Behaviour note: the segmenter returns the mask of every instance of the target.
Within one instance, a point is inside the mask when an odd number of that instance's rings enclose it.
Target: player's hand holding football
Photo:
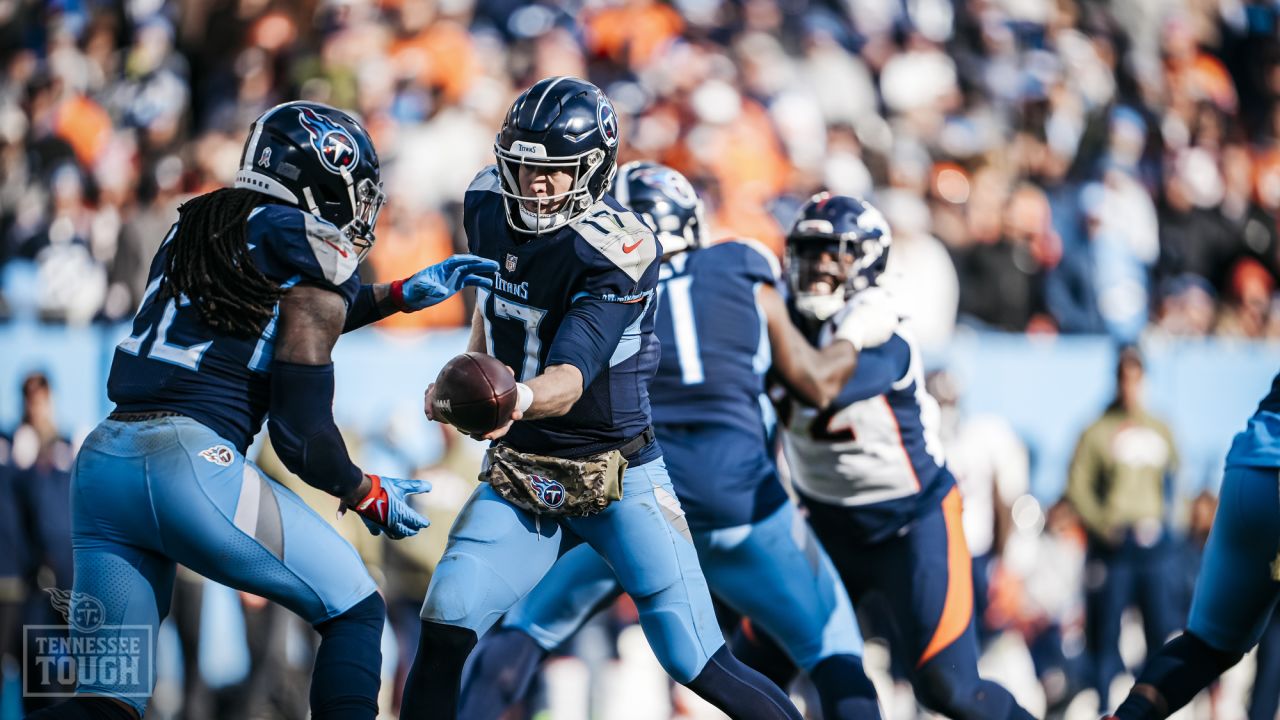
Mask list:
[[[532,392],[529,387],[516,381],[513,369],[487,354],[476,352],[468,352],[453,358],[441,371],[436,382],[429,385],[424,396],[424,412],[429,419],[453,426],[477,440],[495,440],[505,436],[515,421],[521,420],[532,402]]]
[[[900,319],[894,299],[888,291],[879,287],[872,287],[858,292],[849,302],[851,307],[837,325],[834,335],[837,339],[848,340],[859,351],[881,345],[888,341],[897,329]]]
[[[400,282],[399,289],[406,311],[413,312],[432,306],[450,297],[464,287],[492,288],[493,276],[498,270],[498,264],[494,261],[473,255],[459,253],[435,265],[429,266]]]
[[[431,487],[429,482],[413,479],[403,479],[367,474],[373,486],[364,498],[350,506],[361,518],[371,533],[376,536],[385,532],[390,539],[401,539],[412,536],[431,523],[409,505],[408,496],[429,491]]]

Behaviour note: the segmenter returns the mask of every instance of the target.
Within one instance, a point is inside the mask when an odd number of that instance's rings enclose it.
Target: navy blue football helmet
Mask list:
[[[615,174],[620,133],[618,117],[611,103],[599,88],[581,79],[562,76],[543,79],[521,94],[510,109],[497,136],[494,147],[509,224],[516,231],[535,234],[556,230],[581,216],[608,191]],[[541,197],[522,194],[519,177],[522,168],[545,171],[560,170],[571,174],[572,182],[567,192]]]
[[[339,227],[363,259],[375,241],[374,228],[385,198],[381,182],[379,161],[371,139],[359,121],[344,111],[319,103],[296,101],[279,105],[263,113],[253,124],[242,154],[240,170],[236,173],[234,187],[254,190],[308,211]]]
[[[814,196],[804,204],[787,237],[786,246],[789,284],[798,312],[823,321],[837,312],[854,293],[876,284],[885,269],[892,240],[888,224],[882,214],[868,202],[859,198],[823,193]]]
[[[622,167],[610,192],[618,202],[639,215],[659,237],[665,259],[684,251],[700,248],[705,242],[705,222],[703,218],[703,204],[690,183],[681,173],[664,165],[647,162],[632,162]]]

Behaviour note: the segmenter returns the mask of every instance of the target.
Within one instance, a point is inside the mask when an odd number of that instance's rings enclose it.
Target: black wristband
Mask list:
[[[342,332],[346,333],[360,328],[396,313],[398,310],[393,306],[384,309],[379,307],[374,290],[374,284],[364,284],[360,288],[350,306]]]

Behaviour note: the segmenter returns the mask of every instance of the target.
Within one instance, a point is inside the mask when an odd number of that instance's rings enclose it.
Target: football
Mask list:
[[[468,434],[485,434],[505,424],[512,417],[517,401],[516,381],[510,370],[500,361],[489,355],[476,352],[467,352],[453,358],[443,367],[436,380],[432,409],[434,414]]]

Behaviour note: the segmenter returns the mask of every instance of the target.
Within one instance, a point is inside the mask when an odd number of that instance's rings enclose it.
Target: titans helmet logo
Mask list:
[[[355,139],[347,129],[308,108],[304,107],[299,110],[299,122],[309,133],[311,144],[324,167],[335,174],[341,174],[343,170],[352,171],[360,161],[360,151]]]
[[[697,204],[698,198],[692,186],[684,176],[667,168],[644,168],[637,174],[633,176],[643,184],[660,192],[684,208],[692,208]]]
[[[609,148],[617,145],[619,138],[619,125],[616,112],[609,101],[601,96],[597,106],[597,117],[599,129],[605,143]]]

